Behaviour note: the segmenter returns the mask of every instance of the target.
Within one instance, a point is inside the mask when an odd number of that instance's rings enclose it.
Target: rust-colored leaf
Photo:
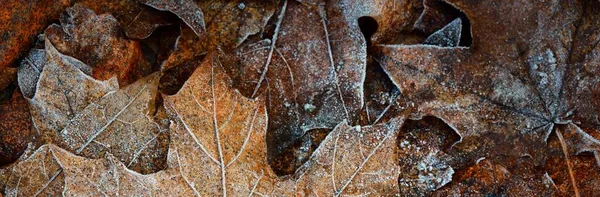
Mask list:
[[[0,130],[0,166],[6,165],[16,160],[23,152],[27,146],[28,143],[35,141],[37,137],[36,132],[32,129],[31,118],[29,111],[28,103],[19,91],[14,91],[10,100],[4,103],[0,104]]]
[[[487,3],[477,3],[457,0],[451,2],[471,19],[473,38],[473,47],[449,48],[423,45],[405,46],[378,45],[375,50],[383,67],[411,104],[415,105],[414,114],[430,114],[439,117],[456,129],[463,139],[474,138],[490,138],[497,141],[492,144],[494,154],[516,157],[531,156],[537,166],[544,162],[546,142],[552,132],[559,136],[566,132],[555,128],[562,127],[577,128],[573,135],[581,137],[563,138],[570,147],[563,165],[571,166],[567,155],[573,156],[583,151],[598,152],[598,120],[594,118],[598,112],[597,97],[597,69],[592,68],[599,64],[595,57],[598,37],[590,36],[588,32],[598,32],[598,16],[594,14],[600,7],[599,2],[554,2],[549,4],[538,2],[519,1],[518,10],[508,4],[491,6]],[[577,191],[577,181],[572,175],[568,180]],[[569,194],[589,193],[585,191],[575,192]],[[483,150],[488,147],[476,147]]]
[[[127,40],[124,36],[118,22],[113,16],[108,14],[96,15],[93,11],[86,8],[81,4],[74,4],[76,5],[67,9],[65,14],[60,17],[61,24],[51,24],[44,32],[45,35],[60,52],[66,55],[71,56],[85,63],[93,68],[92,76],[97,79],[106,80],[116,75],[120,84],[123,86],[127,85],[151,72],[151,67],[150,63],[143,55],[140,45],[137,41]]]
[[[182,32],[175,50],[162,66],[161,69],[164,70],[183,64],[187,61],[192,61],[210,50],[214,50],[218,48],[222,50],[230,51],[241,44],[249,36],[262,32],[264,27],[275,11],[277,3],[270,1],[231,1],[227,2],[223,1],[202,1],[198,2],[184,1],[178,2],[146,1],[145,4],[162,9],[168,10],[178,15],[190,27],[182,27]],[[184,6],[189,4],[194,6]]]
[[[127,37],[135,39],[143,39],[149,37],[154,30],[160,27],[172,24],[171,17],[166,13],[158,11],[143,5],[137,0],[104,1],[88,0],[74,0],[77,2],[99,14],[109,13],[115,17],[119,23]]]
[[[0,89],[4,89],[10,85],[16,78],[16,74],[18,69],[16,68],[6,67],[8,68],[0,69]]]
[[[0,71],[13,64],[18,58],[26,53],[32,45],[37,34],[41,33],[48,24],[50,20],[58,18],[63,9],[69,6],[69,1],[59,0],[36,0],[25,2],[18,0],[8,0],[2,2],[2,8],[0,8],[0,54],[2,54],[0,58]]]

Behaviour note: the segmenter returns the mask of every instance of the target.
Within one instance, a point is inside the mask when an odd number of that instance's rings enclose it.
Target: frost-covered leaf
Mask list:
[[[554,2],[550,3],[518,1],[519,6],[515,7],[508,4],[488,5],[492,2],[480,3],[458,0],[450,1],[471,19],[473,38],[473,48],[443,48],[431,46],[379,45],[375,50],[384,69],[414,107],[413,114],[420,116],[427,114],[439,117],[453,127],[465,141],[471,138],[488,139],[496,142],[489,144],[462,144],[462,148],[476,146],[480,149],[492,150],[494,155],[505,155],[513,157],[531,156],[537,165],[542,165],[547,155],[546,142],[551,133],[559,135],[566,132],[555,129],[562,127],[578,127],[580,137],[564,138],[570,146],[564,165],[571,166],[567,156],[585,151],[598,152],[598,125],[597,113],[599,108],[597,104],[597,60],[594,55],[598,49],[598,16],[594,14],[600,7],[599,2]],[[572,176],[567,181],[576,183],[572,185],[573,190],[566,188],[560,192],[577,193],[577,181]],[[467,158],[474,160],[479,154],[469,154]],[[588,195],[591,191],[579,191]]]
[[[284,1],[282,7],[277,14],[273,38],[269,40],[263,40],[248,46],[243,46],[232,55],[221,55],[220,58],[228,74],[234,79],[236,88],[247,97],[254,97],[263,92],[267,95],[267,108],[269,116],[269,131],[267,137],[270,152],[268,156],[271,161],[280,160],[283,156],[284,152],[298,142],[308,130],[323,128],[331,129],[344,119],[354,122],[356,111],[362,107],[362,82],[364,78],[364,64],[360,63],[367,51],[357,45],[351,44],[344,53],[337,52],[342,48],[333,48],[331,40],[339,38],[329,33],[327,23],[328,17],[325,13],[324,7],[312,7],[292,1]],[[285,161],[279,163],[280,167],[293,170],[285,173],[293,172],[294,166],[290,168],[284,165],[293,165],[296,156],[286,155]],[[358,33],[354,32],[349,40],[336,40],[340,42],[355,42],[364,44],[364,38]],[[306,23],[319,24],[315,26],[303,25]],[[345,53],[348,63],[341,58]],[[331,18],[337,20],[344,20],[339,18]]]
[[[59,195],[72,196],[161,196],[192,196],[191,190],[184,183],[184,179],[175,171],[165,171],[147,175],[143,175],[129,169],[117,159],[109,154],[100,159],[89,159],[75,155],[54,145],[43,145],[30,156],[14,166],[5,192],[7,196],[55,196]]]
[[[198,1],[196,2],[188,0],[180,1],[159,1],[145,0],[143,3],[161,10],[167,10],[176,14],[189,26],[182,27],[181,36],[178,41],[176,48],[166,61],[161,67],[162,71],[194,60],[210,51],[217,49],[229,51],[235,48],[247,39],[248,36],[263,32],[264,27],[275,11],[277,3],[276,1]]]
[[[188,0],[181,0],[177,1],[173,0],[166,1],[160,0],[144,0],[143,3],[158,10],[165,11],[169,11],[175,14],[189,26],[194,32],[198,36],[203,36],[206,30],[204,19],[204,15],[202,11],[194,1]]]
[[[94,158],[100,157],[106,152],[110,152],[128,166],[141,172],[149,172],[161,169],[161,160],[166,154],[166,146],[162,140],[165,135],[151,117],[155,109],[154,104],[157,93],[159,75],[155,73],[120,90],[114,78],[108,81],[98,81],[87,75],[74,65],[86,65],[73,58],[60,54],[53,47],[51,43],[47,40],[44,67],[39,80],[37,90],[34,96],[30,101],[32,117],[35,129],[41,134],[45,142],[52,142],[79,155]]]
[[[332,131],[312,157],[294,177],[278,178],[267,163],[266,115],[264,106],[259,102],[262,98],[252,100],[244,97],[238,92],[231,89],[232,82],[222,69],[215,57],[210,54],[196,70],[190,79],[176,95],[168,96],[165,100],[167,108],[175,122],[171,135],[171,149],[177,150],[178,154],[177,160],[169,160],[169,166],[179,169],[188,184],[200,195],[249,195],[253,194],[272,195],[305,195],[322,194],[326,195],[380,193],[397,192],[395,185],[398,174],[396,164],[395,141],[402,119],[395,120],[390,123],[369,127],[352,127],[343,122]]]
[[[443,28],[435,32],[427,38],[424,42],[424,44],[440,46],[441,47],[454,47],[459,46],[459,44],[461,36],[462,25],[462,21],[459,17]]]
[[[150,63],[144,56],[139,42],[126,39],[122,33],[122,29],[119,25],[119,23],[112,15],[108,14],[97,15],[92,11],[80,4],[75,4],[74,6],[67,9],[60,19],[60,24],[51,24],[43,33],[61,53],[75,58],[85,63],[93,68],[92,76],[97,79],[105,80],[117,75],[120,85],[125,86],[140,78],[146,74],[151,72],[151,67]]]
[[[63,129],[68,124],[70,119],[80,112],[88,105],[105,95],[109,92],[118,90],[118,84],[114,78],[107,81],[98,81],[87,75],[80,68],[90,68],[78,60],[71,57],[60,54],[49,41],[46,41],[46,46],[43,65],[43,69],[40,74],[36,89],[35,94],[30,101],[31,105],[31,112],[35,127],[41,135],[49,139],[54,139],[59,131]],[[19,73],[19,77],[29,78],[30,75],[23,76],[28,73]]]

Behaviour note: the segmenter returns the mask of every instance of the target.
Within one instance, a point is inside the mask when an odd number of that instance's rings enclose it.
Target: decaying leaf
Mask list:
[[[322,148],[316,151],[314,156],[295,177],[280,178],[274,175],[266,163],[264,138],[259,135],[265,135],[264,118],[264,109],[251,109],[249,124],[255,123],[262,124],[252,128],[250,135],[239,142],[248,148],[263,148],[261,149],[243,149],[230,160],[224,171],[220,171],[219,159],[211,158],[203,147],[194,142],[188,141],[184,146],[172,147],[168,158],[170,167],[163,171],[147,175],[142,175],[128,169],[120,161],[109,154],[103,159],[89,159],[77,156],[54,145],[44,145],[26,159],[11,168],[12,174],[6,188],[7,196],[43,194],[48,195],[66,194],[78,196],[147,194],[152,195],[165,194],[183,196],[225,195],[242,196],[253,195],[288,196],[292,195],[309,196],[325,194],[333,196],[348,195],[387,195],[399,192],[395,184],[399,169],[394,167],[396,162],[394,149],[398,128],[402,121],[396,118],[391,124],[362,127],[352,127],[344,123],[340,124],[324,142]],[[224,151],[235,153],[229,149],[228,145],[223,147]],[[217,168],[211,170],[202,168],[213,165]],[[190,135],[186,130],[183,134]],[[179,148],[185,149],[179,153]],[[254,158],[261,155],[264,157]]]
[[[60,25],[56,24],[50,25],[44,32],[44,34],[60,52],[66,55],[71,56],[85,63],[93,68],[92,76],[97,79],[106,80],[116,75],[119,81],[122,86],[127,85],[151,72],[151,67],[150,63],[143,55],[140,45],[137,41],[127,40],[124,36],[118,22],[113,16],[108,14],[96,15],[93,11],[86,8],[81,4],[75,4],[74,6],[67,9],[65,13],[60,19]]]
[[[360,193],[372,189],[382,192],[386,190],[393,190],[392,184],[388,187],[386,183],[395,182],[396,173],[393,147],[398,126],[401,120],[397,120],[389,125],[381,125],[371,128],[350,127],[346,124],[337,127],[327,139],[313,157],[298,174],[299,178],[281,179],[276,176],[267,163],[266,122],[265,109],[259,104],[260,98],[254,101],[243,97],[240,93],[230,90],[232,83],[213,56],[209,54],[203,64],[199,66],[178,94],[165,98],[167,108],[176,120],[177,125],[171,136],[173,146],[178,152],[178,164],[187,181],[201,194],[215,195],[219,193],[238,194],[261,194],[266,195],[295,193],[306,195],[311,191],[321,194]],[[383,177],[380,182],[367,183],[382,186],[384,188],[364,186],[367,176]],[[387,170],[378,174],[365,175],[357,173],[375,171],[379,169]],[[201,174],[206,176],[196,176]],[[355,185],[350,183],[360,183]]]
[[[431,46],[402,46],[381,45],[376,47],[376,53],[383,67],[403,93],[415,107],[414,114],[430,114],[442,118],[464,138],[492,138],[498,141],[491,146],[504,147],[492,149],[496,154],[516,156],[531,156],[537,165],[544,161],[546,141],[551,133],[565,133],[554,129],[563,126],[576,129],[576,135],[565,139],[573,148],[564,153],[574,155],[583,151],[598,152],[597,132],[599,127],[597,97],[597,60],[595,55],[600,48],[594,45],[599,39],[585,32],[598,32],[598,16],[594,14],[600,9],[599,2],[554,2],[550,3],[519,1],[520,6],[516,9],[508,4],[501,4],[492,7],[485,3],[477,3],[459,0],[450,2],[463,11],[472,21],[473,47],[446,48]],[[576,190],[578,182],[571,175],[572,185]],[[493,24],[485,21],[498,21]],[[502,145],[509,142],[512,146]],[[564,163],[570,165],[568,159]]]
[[[109,153],[100,159],[90,159],[74,155],[70,152],[54,145],[44,145],[31,155],[11,167],[12,174],[7,184],[6,191],[7,196],[42,194],[51,195],[61,194],[76,195],[119,195],[140,194],[159,195],[163,194],[188,196],[221,195],[299,195],[303,196],[321,194],[337,196],[342,195],[372,195],[398,193],[396,181],[398,173],[395,143],[403,118],[397,118],[385,124],[362,127],[342,123],[335,128],[305,165],[294,176],[278,178],[267,163],[266,138],[266,113],[261,97],[253,100],[244,97],[238,92],[231,89],[231,82],[211,53],[194,73],[178,94],[164,98],[167,109],[174,123],[171,127],[171,143],[168,158],[168,168],[155,174],[143,175],[127,169],[126,165]]]
[[[183,64],[188,61],[192,61],[212,50],[218,49],[229,51],[241,44],[248,36],[256,34],[262,31],[267,22],[271,17],[276,9],[277,1],[203,1],[195,2],[187,0],[183,1],[159,1],[145,0],[144,3],[152,7],[162,10],[167,10],[172,12],[179,16],[189,27],[182,27],[182,32],[175,50],[162,66],[161,69],[164,70]]]
[[[35,36],[41,32],[49,24],[48,21],[58,18],[59,14],[66,8],[69,7],[69,1],[57,0],[36,0],[25,3],[20,0],[8,0],[2,2],[2,8],[0,8],[0,54],[2,54],[0,58],[0,71],[13,64],[20,56],[24,55],[33,43]]]
[[[37,136],[35,132],[31,127],[32,127],[28,104],[19,91],[14,91],[11,100],[4,103],[0,104],[0,126],[0,166],[6,165],[16,160],[23,152],[27,146],[28,143],[33,142]]]
[[[232,1],[150,0],[101,1],[81,0],[19,2],[8,0],[0,10],[0,104],[0,196],[279,196],[596,196],[600,191],[600,77],[600,1],[537,1],[517,0],[508,2],[460,0],[330,0],[236,0]],[[42,33],[43,27],[57,20]]]
[[[18,69],[16,68],[7,67],[7,68],[0,69],[0,90],[3,89],[4,89],[13,82],[16,78],[16,74]]]
[[[175,14],[187,24],[194,32],[197,36],[201,36],[205,33],[206,29],[204,21],[204,15],[202,11],[194,1],[189,0],[177,1],[171,0],[167,1],[145,0],[143,3],[158,10],[165,11],[169,11]]]
[[[173,24],[171,18],[167,13],[158,11],[143,5],[137,0],[106,1],[86,0],[73,0],[77,2],[99,14],[109,13],[115,17],[119,23],[127,37],[135,39],[143,39],[149,37],[154,30],[160,27]]]
[[[157,124],[153,122],[152,117],[157,92],[159,75],[153,74],[118,91],[118,84],[114,78],[107,81],[97,81],[84,73],[74,65],[85,65],[76,59],[60,54],[48,40],[46,46],[46,59],[35,94],[31,100],[31,111],[35,128],[43,137],[45,142],[52,142],[79,155],[94,158],[101,157],[104,152],[110,152],[130,167],[141,172],[150,172],[161,169],[160,158],[166,155],[166,145],[161,145],[164,135]]]
[[[6,196],[54,196],[59,195],[74,196],[131,195],[166,196],[170,195],[181,196],[189,196],[191,192],[180,175],[175,171],[168,171],[145,175],[127,169],[124,164],[110,154],[101,159],[89,159],[75,155],[54,145],[44,145],[34,152],[31,156],[11,168],[12,174],[7,185]]]

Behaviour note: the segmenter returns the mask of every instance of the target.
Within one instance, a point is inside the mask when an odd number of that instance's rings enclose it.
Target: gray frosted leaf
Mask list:
[[[442,47],[454,47],[459,46],[460,39],[461,35],[462,25],[462,21],[459,17],[441,29],[435,32],[427,38],[424,42],[424,44],[429,45],[434,45]]]

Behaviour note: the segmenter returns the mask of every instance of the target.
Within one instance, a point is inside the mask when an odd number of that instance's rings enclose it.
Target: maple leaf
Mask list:
[[[44,145],[32,154],[11,167],[12,174],[5,190],[8,196],[40,194],[54,195],[58,194],[79,195],[129,195],[134,194],[195,196],[214,195],[333,195],[377,195],[397,193],[396,179],[398,175],[396,148],[396,141],[403,118],[397,118],[388,123],[362,127],[341,123],[324,139],[322,144],[311,158],[294,176],[278,177],[271,169],[267,162],[266,139],[266,113],[260,97],[255,99],[245,98],[238,92],[231,89],[231,81],[213,56],[209,55],[176,95],[166,97],[165,101],[170,117],[174,122],[171,126],[171,141],[168,158],[168,168],[154,174],[142,175],[128,169],[119,159],[107,153],[103,159],[89,159],[75,155],[54,145]],[[51,173],[62,170],[61,174]]]
[[[374,51],[382,66],[412,105],[416,105],[414,112],[420,116],[428,114],[440,117],[459,133],[463,139],[481,137],[505,136],[496,140],[496,146],[503,148],[488,149],[500,154],[518,156],[532,156],[537,164],[544,162],[546,141],[553,130],[565,142],[565,164],[571,168],[568,154],[577,154],[588,151],[598,155],[598,106],[596,101],[598,93],[597,65],[598,37],[586,32],[598,32],[598,17],[594,13],[600,8],[597,2],[559,2],[547,3],[519,1],[519,10],[505,4],[489,6],[492,2],[448,1],[462,11],[471,19],[473,40],[473,46],[448,48],[432,46],[378,45]],[[578,195],[576,181],[571,170],[571,180],[574,194]]]
[[[125,86],[147,74],[143,72],[152,69],[149,61],[144,56],[139,42],[131,40],[127,40],[121,33],[122,30],[118,22],[112,15],[108,14],[97,15],[92,11],[80,4],[75,4],[73,7],[67,8],[65,12],[60,19],[60,25],[56,24],[50,25],[44,32],[45,37],[62,53],[75,58],[85,63],[93,68],[92,76],[97,79],[104,80],[108,79],[114,75],[117,75],[120,85]]]
[[[200,194],[212,194],[225,193],[239,195],[256,193],[266,195],[281,193],[303,193],[312,190],[319,194],[339,195],[346,187],[351,193],[367,192],[368,188],[376,190],[392,190],[396,177],[394,154],[395,135],[402,120],[397,120],[387,125],[379,125],[375,127],[351,127],[344,123],[340,124],[324,141],[312,158],[297,174],[298,178],[284,179],[278,178],[267,163],[266,113],[259,99],[251,100],[244,97],[238,92],[231,90],[232,82],[224,72],[215,57],[210,53],[178,93],[164,99],[168,110],[177,120],[171,135],[172,145],[171,149],[176,149],[178,153],[178,166],[191,186]],[[368,176],[383,177],[380,182],[371,182],[381,187],[369,187]],[[381,170],[378,174],[358,174]],[[382,161],[375,158],[388,158]]]
[[[263,28],[274,12],[277,4],[271,1],[252,1],[248,2],[239,0],[235,1],[200,1],[196,2],[188,0],[182,1],[160,1],[146,0],[141,2],[153,8],[173,12],[182,19],[187,25],[181,27],[181,36],[178,40],[176,48],[161,66],[161,70],[166,70],[194,60],[210,51],[218,48],[229,51],[235,48],[247,39],[248,36],[262,32]]]
[[[156,123],[149,117],[153,112],[158,83],[159,75],[154,74],[144,78],[120,90],[115,78],[107,81],[97,81],[86,74],[77,67],[86,67],[86,65],[74,58],[60,54],[49,41],[46,41],[45,59],[44,66],[40,76],[34,96],[30,101],[32,117],[35,129],[41,134],[45,142],[51,142],[78,154],[93,158],[101,156],[105,152],[110,152],[124,162],[130,167],[143,172],[154,171],[154,159],[160,159],[166,152],[166,145],[163,152],[159,151],[162,142],[158,140],[165,135]]]

